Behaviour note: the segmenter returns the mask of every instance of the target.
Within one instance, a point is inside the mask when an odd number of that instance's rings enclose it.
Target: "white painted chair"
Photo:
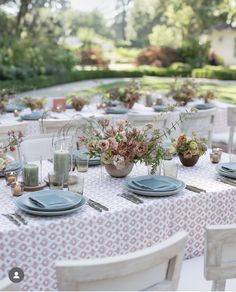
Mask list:
[[[177,290],[179,278],[187,237],[187,232],[179,232],[167,240],[149,248],[124,255],[112,257],[86,260],[62,261],[57,261],[55,265],[59,290],[67,290],[82,291],[84,290],[93,291],[104,290],[102,291],[112,290],[110,291],[119,290]]]
[[[149,114],[135,114],[131,113],[133,114],[128,114],[128,118],[127,118],[131,125],[137,127],[141,128],[146,125],[144,124],[150,123],[154,123],[155,126],[161,130],[166,128],[167,122],[169,117],[169,113],[165,113]]]
[[[53,156],[53,136],[50,134],[44,134],[46,135],[41,134],[41,135],[34,136],[30,136],[30,137],[24,139],[20,146],[21,154],[25,159],[27,162],[39,160],[41,155],[43,160],[51,159]]]
[[[232,225],[217,225],[207,226],[206,229],[205,255],[203,256],[184,261],[179,284],[179,291],[210,291],[225,290],[225,284],[227,279],[227,290],[232,291],[236,291],[236,224]]]
[[[211,147],[212,143],[212,138],[214,123],[216,111],[216,109],[210,109],[208,110],[204,110],[196,112],[186,113],[182,113],[181,116],[182,120],[181,127],[181,132],[185,133],[188,135],[192,135],[192,132],[194,132],[200,136],[200,137],[204,137],[207,138],[208,147]]]
[[[40,132],[43,134],[54,134],[58,132],[58,130],[68,124],[70,120],[69,119],[65,119],[59,120],[61,119],[49,120],[51,119],[47,120],[45,119],[40,121]]]
[[[0,142],[6,141],[6,140],[8,137],[8,132],[14,130],[16,133],[20,131],[23,133],[24,136],[26,133],[27,124],[26,122],[22,122],[20,123],[4,124],[4,123],[0,125]]]
[[[227,149],[229,153],[230,152],[233,145],[236,145],[236,135],[233,134],[235,134],[236,126],[236,107],[228,107],[227,110],[227,124],[229,127],[229,132],[222,133],[218,133],[213,135],[213,144],[220,146],[221,144],[226,145],[227,145]]]
[[[2,278],[4,279],[0,280],[0,291],[17,291],[18,289],[18,284],[14,283],[9,280],[9,278]]]

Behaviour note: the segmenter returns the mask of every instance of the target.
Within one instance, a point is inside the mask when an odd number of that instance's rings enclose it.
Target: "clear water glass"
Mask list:
[[[84,189],[84,175],[79,173],[77,174],[70,175],[68,183],[68,190],[77,194],[82,195],[83,195]]]
[[[229,158],[230,162],[232,162],[236,163],[236,145],[233,145],[230,150],[230,153]]]
[[[148,175],[153,175],[157,176],[161,175],[161,171],[162,167],[161,165],[162,164],[158,165],[154,171],[153,173],[152,169],[152,165],[147,165],[148,171]]]
[[[76,157],[76,161],[77,171],[83,173],[84,173],[88,171],[89,155],[89,154],[85,152],[80,152],[82,153],[78,153],[78,155]]]
[[[178,174],[178,164],[176,162],[170,161],[164,161],[163,164],[163,172],[164,176],[172,177],[173,178],[177,178]]]
[[[65,177],[64,176],[63,174],[59,174],[54,172],[49,172],[48,175],[49,187],[50,189],[54,189],[63,190],[64,182]]]

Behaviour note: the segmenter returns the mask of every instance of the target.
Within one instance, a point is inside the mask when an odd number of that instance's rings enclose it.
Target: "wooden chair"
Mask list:
[[[148,123],[154,123],[155,126],[161,130],[166,128],[167,122],[169,117],[169,113],[160,113],[158,114],[128,114],[128,120],[132,126],[135,126],[140,128],[144,126]]]
[[[213,280],[212,291],[225,291],[226,280],[229,279],[236,278],[236,225],[215,225],[211,226],[206,226],[206,235],[205,258],[204,273],[207,280]]]
[[[167,240],[152,247],[124,255],[112,257],[86,260],[56,261],[56,271],[59,290],[88,290],[92,291],[99,290],[148,290],[177,290],[179,278],[187,237],[187,232],[179,232]]]
[[[18,284],[14,283],[9,280],[9,278],[2,278],[4,279],[0,280],[0,291],[17,291],[18,289]]]
[[[202,137],[206,137],[207,139],[208,147],[211,147],[212,143],[212,136],[213,132],[214,122],[216,111],[216,109],[210,109],[208,110],[204,110],[196,112],[188,113],[183,113],[182,112],[181,117],[183,121],[181,125],[181,132],[185,133],[188,135],[192,135],[192,132],[194,132],[200,136]]]

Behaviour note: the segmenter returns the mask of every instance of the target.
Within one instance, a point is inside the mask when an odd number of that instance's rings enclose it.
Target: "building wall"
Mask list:
[[[236,30],[228,29],[224,29],[226,30],[219,31],[215,30],[211,33],[210,37],[211,45],[212,49],[220,56],[224,59],[225,66],[226,65],[236,65]]]

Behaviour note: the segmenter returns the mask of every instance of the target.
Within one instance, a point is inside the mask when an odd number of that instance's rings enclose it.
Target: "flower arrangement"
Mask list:
[[[200,95],[199,94],[199,98],[204,100],[205,103],[209,103],[210,100],[214,100],[216,97],[216,95],[214,91],[210,90],[207,90],[204,92]]]
[[[193,79],[190,79],[188,78],[184,80],[180,80],[177,78],[176,77],[174,81],[170,86],[170,90],[168,94],[168,96],[171,96],[174,100],[182,105],[186,105],[186,104],[194,99],[197,95],[198,88],[196,84]]]
[[[202,138],[199,138],[194,132],[191,138],[185,135],[187,134],[181,134],[178,138],[178,139],[173,141],[172,145],[174,146],[175,153],[178,153],[176,154],[181,155],[185,158],[191,158],[194,156],[202,156],[207,150],[206,140]]]
[[[149,123],[141,130],[135,127],[131,127],[127,121],[121,120],[117,121],[113,127],[108,119],[102,119],[98,121],[99,129],[92,128],[88,129],[87,133],[80,139],[82,143],[86,145],[91,157],[101,156],[101,162],[106,165],[112,165],[119,170],[124,169],[129,163],[143,162],[148,165],[152,165],[153,173],[163,157],[163,150],[161,146],[162,140],[162,135],[160,135],[160,131],[151,123]]]
[[[11,96],[12,96],[13,92],[9,91],[5,89],[2,89],[0,92],[0,113],[3,113],[5,110],[5,108]]]
[[[23,135],[21,131],[16,134],[14,131],[10,131],[9,133],[8,131],[8,137],[7,144],[5,145],[1,145],[0,150],[0,171],[4,171],[4,170],[9,162],[10,162],[9,158],[7,157],[7,153],[10,152],[15,152],[20,143],[23,141]]]
[[[70,94],[67,99],[68,104],[71,104],[73,108],[77,111],[81,111],[83,107],[87,104],[88,104],[88,100],[87,98],[82,96],[75,93],[71,94]]]
[[[125,107],[132,108],[135,102],[137,102],[141,97],[140,84],[137,80],[133,80],[127,84],[124,88],[121,88],[117,87],[109,90],[105,93],[105,97],[109,100],[117,100],[124,104]]]
[[[32,111],[38,109],[43,109],[46,103],[46,99],[45,98],[37,97],[33,97],[27,96],[22,98],[21,98],[20,102],[23,106],[31,109]]]

